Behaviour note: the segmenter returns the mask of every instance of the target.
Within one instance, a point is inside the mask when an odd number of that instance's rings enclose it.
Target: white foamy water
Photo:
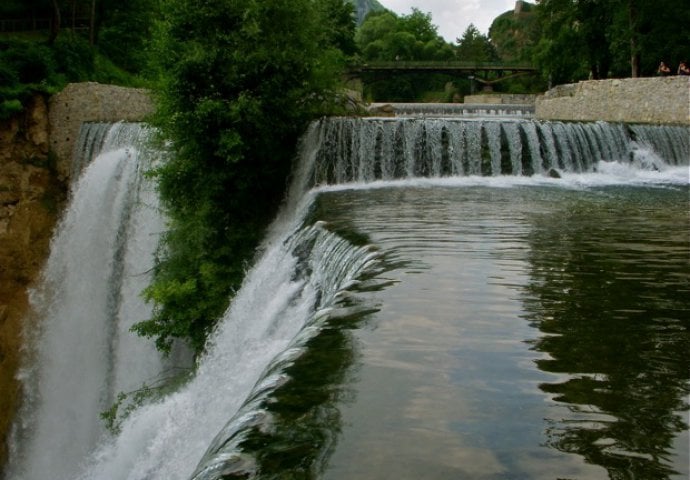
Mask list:
[[[316,187],[314,191],[335,191],[357,189],[367,189],[409,187],[455,187],[484,186],[495,188],[510,188],[522,186],[552,186],[557,188],[578,189],[622,185],[685,185],[690,184],[690,166],[665,166],[662,171],[652,170],[643,170],[633,165],[628,165],[615,162],[598,162],[596,172],[582,173],[574,173],[562,172],[560,178],[552,178],[546,175],[520,176],[507,175],[488,177],[478,175],[457,177],[437,177],[427,178],[419,177],[394,180],[377,180],[369,182],[354,182]]]
[[[108,150],[97,157],[73,186],[72,199],[51,243],[51,254],[43,271],[41,284],[30,293],[34,319],[27,333],[29,340],[26,366],[20,374],[24,384],[25,402],[13,436],[9,478],[29,480],[39,478],[66,479],[76,475],[82,462],[106,433],[99,414],[110,406],[119,392],[128,392],[154,382],[167,366],[151,343],[128,332],[132,324],[150,316],[150,307],[144,303],[139,294],[148,283],[159,236],[165,227],[159,210],[157,193],[142,178],[142,153],[134,147],[136,138],[147,135],[139,126],[115,125],[112,133],[121,134],[123,130],[134,130],[123,148],[111,140]]]

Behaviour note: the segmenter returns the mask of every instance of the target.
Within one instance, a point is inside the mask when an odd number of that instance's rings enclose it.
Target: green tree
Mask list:
[[[432,22],[431,14],[413,8],[411,14],[399,16],[389,11],[371,13],[357,31],[355,38],[358,46],[365,60],[381,60],[385,61],[404,60],[447,60],[453,57],[452,47],[437,34],[437,27]]]
[[[258,243],[282,199],[298,138],[309,120],[329,108],[345,57],[331,45],[342,43],[322,16],[324,11],[318,0],[220,0],[208,3],[195,0],[162,0],[162,19],[158,24],[153,56],[158,59],[161,85],[156,123],[175,151],[156,172],[161,198],[171,220],[154,273],[154,281],[144,295],[155,304],[153,317],[134,326],[137,333],[154,338],[159,349],[168,350],[174,337],[186,340],[198,351],[203,348],[206,336],[226,307],[232,294],[239,286]]]
[[[596,78],[653,75],[660,60],[675,64],[688,56],[687,47],[690,43],[690,12],[685,1],[679,0],[578,0],[540,0],[536,9],[542,34],[535,51],[535,59],[546,74],[558,83],[579,80],[590,77]]]
[[[364,61],[405,61],[450,60],[454,58],[453,47],[439,35],[429,13],[424,13],[416,8],[408,15],[399,16],[389,10],[370,13],[357,31],[355,38]],[[422,75],[409,74],[383,79],[367,78],[367,94],[373,97],[390,101],[410,101],[419,99],[426,91],[443,90],[444,85],[450,79],[443,75]]]
[[[321,10],[320,15],[322,19],[326,37],[330,46],[334,47],[349,57],[354,56],[357,52],[357,47],[355,41],[356,19],[354,5],[348,1],[338,0],[323,0],[317,4]]]
[[[99,26],[96,36],[99,50],[119,66],[132,73],[139,73],[145,70],[148,60],[148,53],[147,49],[151,38],[154,21],[159,15],[159,2],[155,0],[120,0],[116,2],[102,0],[100,4]]]
[[[397,15],[390,11],[386,10],[382,12],[377,12],[369,14],[362,25],[357,30],[355,38],[357,45],[365,60],[395,59],[395,55],[390,52],[388,47],[389,37],[398,32],[398,19]]]
[[[564,83],[588,77],[588,73],[584,56],[584,42],[579,32],[579,23],[572,0],[543,0],[538,3],[538,14],[542,35],[535,49],[534,59],[540,67],[545,76],[555,83]]]
[[[463,61],[484,62],[492,62],[500,60],[494,46],[486,36],[480,33],[478,29],[471,23],[461,37],[456,40],[457,42],[456,54],[458,58]]]

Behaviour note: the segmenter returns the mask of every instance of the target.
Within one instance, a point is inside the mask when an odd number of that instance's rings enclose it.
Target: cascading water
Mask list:
[[[29,365],[22,374],[25,390],[25,404],[15,436],[15,445],[10,466],[10,478],[73,478],[86,457],[105,432],[100,416],[115,400],[119,392],[128,392],[142,387],[142,383],[155,384],[167,364],[149,343],[128,332],[133,323],[150,316],[150,309],[140,297],[141,290],[147,285],[159,236],[165,227],[158,205],[157,195],[151,184],[143,179],[143,173],[156,154],[146,148],[151,130],[138,124],[117,124],[106,127],[102,125],[86,125],[82,130],[82,141],[75,157],[80,159],[76,172],[84,171],[73,184],[71,201],[51,243],[51,253],[43,272],[41,284],[30,295],[37,330],[27,333],[30,340]]]
[[[542,122],[485,118],[480,120],[469,120],[457,118],[430,119],[414,118],[399,119],[353,118],[349,119],[326,119],[320,123],[323,139],[313,175],[313,185],[319,185],[421,177],[436,177],[460,175],[530,175],[554,171],[579,173],[594,171],[600,161],[628,163],[637,155],[654,155],[663,160],[658,166],[687,164],[690,153],[689,128],[680,126],[648,126],[638,125],[627,127],[622,124]]]
[[[42,374],[23,418],[42,415],[53,430],[41,430],[41,421],[27,424],[22,458],[11,471],[10,479],[56,478],[105,479],[209,479],[262,477],[280,478],[280,467],[287,468],[285,453],[294,451],[295,467],[306,478],[318,477],[310,463],[324,464],[335,444],[336,427],[322,428],[318,424],[333,413],[310,396],[312,384],[299,387],[301,364],[320,365],[325,359],[309,357],[313,344],[326,337],[326,349],[337,358],[346,341],[332,333],[348,318],[376,310],[377,306],[357,299],[358,290],[376,290],[387,282],[380,274],[401,265],[373,247],[366,237],[345,234],[343,228],[318,221],[318,199],[328,190],[366,184],[387,188],[421,177],[439,182],[468,177],[467,185],[480,182],[472,176],[488,176],[500,186],[501,176],[511,175],[511,183],[534,174],[534,182],[559,182],[547,175],[555,171],[577,183],[577,176],[622,168],[658,170],[690,162],[690,130],[686,127],[629,126],[601,123],[585,124],[489,118],[475,119],[444,118],[368,119],[334,118],[313,123],[304,140],[302,156],[286,204],[262,246],[263,255],[248,273],[244,285],[214,331],[193,378],[176,392],[134,410],[124,422],[118,436],[103,435],[97,419],[99,411],[118,389],[134,388],[161,368],[160,364],[125,387],[114,372],[124,357],[136,360],[140,355],[112,356],[118,344],[109,341],[113,327],[105,323],[95,327],[89,344],[95,348],[89,353],[75,350],[72,359],[62,353],[81,327],[65,325],[62,340],[48,330],[49,320],[38,337],[47,344],[38,348],[37,370],[50,359],[72,373],[83,364],[99,367],[83,375],[61,396],[38,398],[38,391],[54,389],[43,379],[62,378],[57,370]],[[125,173],[139,168],[119,160],[138,155],[136,148],[107,152],[86,169],[75,191],[75,207],[79,213],[78,193],[97,182],[107,208],[119,219],[135,216],[125,208],[116,207],[117,188],[102,188],[117,180],[130,184]],[[131,286],[121,278],[132,278],[111,265],[111,269],[95,268],[105,284],[120,283],[129,290],[117,295],[100,293],[111,312],[117,298],[135,296],[140,286]],[[62,453],[52,443],[58,435],[76,435],[79,429],[62,419],[70,413],[89,425],[81,440],[64,442],[74,451]],[[54,239],[54,257],[46,272],[63,268],[70,262],[61,256],[62,232]],[[107,246],[108,260],[94,263],[101,267],[123,256],[123,246]],[[68,304],[69,294],[46,287],[44,296]],[[78,405],[66,394],[77,388],[79,401],[92,396],[89,407]],[[134,321],[145,318],[146,313],[126,312],[121,317]],[[84,295],[97,296],[77,289],[75,304],[82,309]],[[109,216],[99,211],[100,221],[86,231],[98,231]],[[343,356],[335,371],[343,371],[352,360]],[[340,376],[330,380],[325,372],[318,381],[338,383]],[[67,413],[47,410],[49,402],[56,408],[68,408]],[[299,424],[285,433],[285,421]],[[95,133],[87,145],[102,142]],[[142,372],[133,363],[124,370]],[[112,233],[105,244],[119,237]],[[54,304],[43,300],[49,311]],[[98,178],[101,169],[111,169]],[[151,232],[160,232],[160,222]],[[144,203],[156,205],[151,197]],[[279,473],[265,473],[273,467]]]

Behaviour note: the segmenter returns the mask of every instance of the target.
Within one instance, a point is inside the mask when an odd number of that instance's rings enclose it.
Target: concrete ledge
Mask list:
[[[675,124],[690,125],[690,76],[670,76],[669,77],[639,78],[585,81],[580,83],[559,86],[547,92],[535,101],[535,118],[542,120],[585,121],[599,121],[658,124]]]
[[[50,141],[50,147],[57,157],[57,167],[60,180],[66,180],[69,176],[74,145],[77,140],[82,123],[92,121],[97,122],[142,121],[154,111],[154,107],[151,94],[148,90],[100,84],[91,82],[68,84],[61,92],[51,97],[49,107]]]
[[[466,95],[464,98],[464,103],[471,104],[506,104],[515,105],[519,104],[534,105],[537,95],[533,94],[511,94],[489,93],[473,95]]]

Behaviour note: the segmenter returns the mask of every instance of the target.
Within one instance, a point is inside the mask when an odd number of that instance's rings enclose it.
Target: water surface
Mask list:
[[[325,408],[338,413],[324,420],[336,438],[328,445],[329,457],[318,477],[330,480],[361,479],[636,478],[688,478],[688,402],[690,367],[690,249],[687,186],[629,186],[569,189],[546,186],[519,186],[510,188],[401,186],[393,188],[338,190],[320,194],[313,217],[326,221],[329,229],[379,245],[391,269],[382,276],[394,283],[385,288],[356,294],[379,310],[366,316],[341,345],[352,360],[343,366],[342,385],[329,387]],[[294,375],[311,375],[308,365]]]

